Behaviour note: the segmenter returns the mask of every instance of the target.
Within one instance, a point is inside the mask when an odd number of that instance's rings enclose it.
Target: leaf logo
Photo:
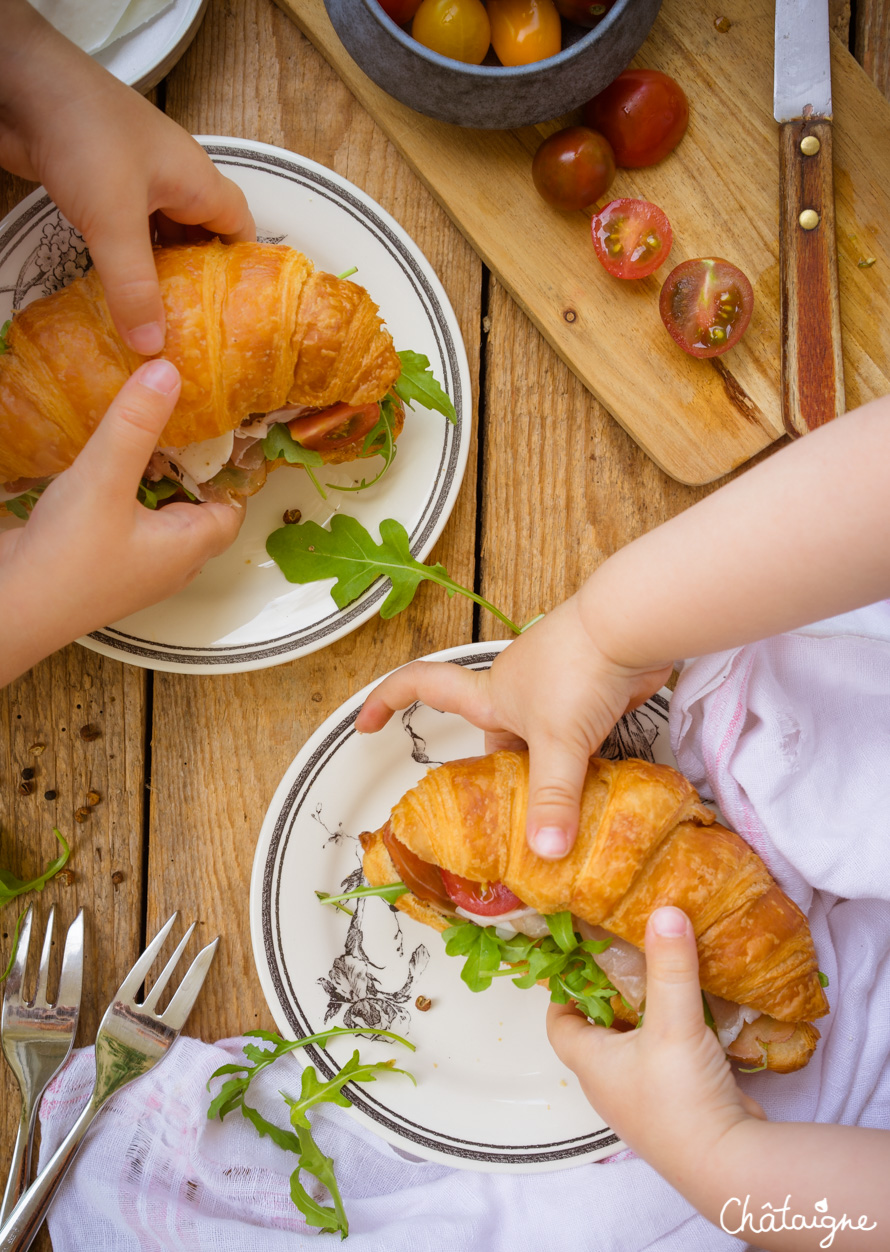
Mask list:
[[[821,1213],[825,1213],[828,1208],[828,1203],[826,1198],[824,1198],[814,1204],[815,1209]]]

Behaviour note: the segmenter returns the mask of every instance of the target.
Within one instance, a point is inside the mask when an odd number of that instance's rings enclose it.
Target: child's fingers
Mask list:
[[[681,910],[673,907],[663,907],[654,911],[648,921],[645,938],[646,972],[646,997],[643,1029],[650,1038],[656,1034],[662,1042],[682,1042],[699,1038],[703,1028],[703,1008],[699,975],[699,963],[695,937],[689,920]]]
[[[172,412],[180,392],[180,377],[174,365],[163,358],[145,363],[125,383],[69,472],[84,480],[93,496],[135,499],[138,483],[155,448],[159,437]]]
[[[454,713],[477,725],[487,709],[487,703],[482,696],[482,684],[487,678],[487,672],[480,674],[449,663],[415,661],[390,674],[369,696],[356,719],[356,728],[359,733],[368,733],[380,730],[388,721],[395,711],[406,708],[418,700],[437,709]]]
[[[188,141],[192,151],[176,149],[175,177],[168,179],[165,191],[157,202],[157,206],[169,219],[183,224],[203,227],[212,234],[220,236],[225,242],[252,241],[256,238],[254,221],[245,194],[237,184],[223,175],[197,143],[183,133],[182,138]]]
[[[218,503],[191,504],[178,503],[165,506],[156,513],[147,516],[146,520],[155,530],[153,542],[164,542],[170,550],[166,558],[185,581],[189,581],[211,557],[217,556],[227,549],[237,536],[246,513],[243,505],[230,506]]]
[[[574,1003],[558,1004],[551,1002],[547,1009],[546,1026],[549,1041],[558,1057],[568,1068],[577,1073],[588,1065],[601,1044],[608,1041],[609,1032],[603,1028],[592,1025]]]
[[[580,744],[572,744],[551,734],[543,735],[529,733],[529,795],[526,827],[529,846],[540,857],[550,860],[562,858],[571,850],[577,836],[579,817],[580,798],[589,763],[589,748]]]
[[[120,334],[133,350],[143,356],[151,356],[162,351],[165,337],[165,312],[161,297],[146,214],[135,197],[132,203],[117,204],[109,216],[91,225],[87,239],[93,261],[100,277],[111,316]]]

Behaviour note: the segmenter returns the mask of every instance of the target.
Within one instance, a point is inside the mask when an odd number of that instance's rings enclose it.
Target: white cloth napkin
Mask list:
[[[809,914],[823,970],[829,975],[832,1015],[819,1023],[823,1038],[809,1067],[794,1076],[752,1075],[740,1079],[773,1117],[890,1127],[890,628],[890,605],[881,605],[753,646],[686,664],[672,703],[672,739],[682,770],[718,802],[728,820],[756,847],[787,891]],[[295,1159],[258,1134],[237,1112],[222,1124],[207,1122],[206,1079],[219,1065],[241,1057],[239,1039],[210,1045],[184,1038],[159,1069],[117,1095],[91,1132],[49,1216],[55,1252],[127,1252],[186,1249],[190,1252],[275,1252],[318,1238],[289,1200],[288,1181]],[[316,1141],[335,1160],[354,1252],[536,1252],[563,1247],[612,1252],[727,1252],[743,1245],[711,1225],[642,1161],[628,1155],[566,1171],[533,1175],[496,1175],[461,1171],[411,1158],[355,1124],[344,1110],[327,1106],[313,1114]],[[92,1079],[92,1049],[77,1053],[42,1101],[42,1161],[46,1160],[84,1104]],[[299,1064],[288,1057],[259,1077],[250,1098],[270,1120],[281,1119],[280,1089],[299,1089]]]

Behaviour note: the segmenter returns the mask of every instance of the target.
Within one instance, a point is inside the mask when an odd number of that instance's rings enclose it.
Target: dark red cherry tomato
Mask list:
[[[454,904],[470,913],[494,917],[524,907],[523,903],[502,882],[477,883],[442,869],[440,874],[446,891]]]
[[[420,5],[421,0],[378,0],[381,7],[393,21],[402,27],[411,21]]]
[[[660,295],[660,312],[668,332],[687,353],[700,358],[716,357],[735,345],[743,335],[750,321],[754,300],[751,284],[743,272],[727,261],[717,258],[701,258],[687,261],[678,266],[668,275]]]
[[[555,207],[566,211],[582,209],[592,204],[606,192],[615,175],[615,161],[610,145],[601,135],[586,127],[574,126],[556,132],[544,141],[538,149],[532,162],[532,175],[535,186],[542,198]]]
[[[593,215],[591,224],[593,244],[600,261],[609,273],[620,279],[636,279],[649,276],[666,260],[672,245],[672,231],[667,216],[659,207],[647,201],[631,199],[616,199]]]
[[[617,0],[560,0],[554,0],[557,9],[561,16],[579,25],[590,27],[598,25],[605,15]]]
[[[608,87],[585,106],[583,118],[585,124],[601,132],[611,143],[618,167],[638,168],[652,165],[660,161],[677,146],[686,130],[689,117],[689,108],[685,94],[677,82],[661,71],[645,69],[628,69],[620,74]]]
[[[321,452],[344,447],[361,439],[374,427],[379,417],[379,404],[375,402],[364,406],[352,406],[345,403],[339,403],[321,411],[294,419],[287,424],[293,438],[305,448]]]

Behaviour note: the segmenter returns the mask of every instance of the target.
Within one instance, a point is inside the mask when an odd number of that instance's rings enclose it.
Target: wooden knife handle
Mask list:
[[[801,435],[844,413],[845,407],[832,167],[832,130],[830,121],[822,117],[784,122],[780,129],[780,264],[783,420],[786,430],[793,436]]]

